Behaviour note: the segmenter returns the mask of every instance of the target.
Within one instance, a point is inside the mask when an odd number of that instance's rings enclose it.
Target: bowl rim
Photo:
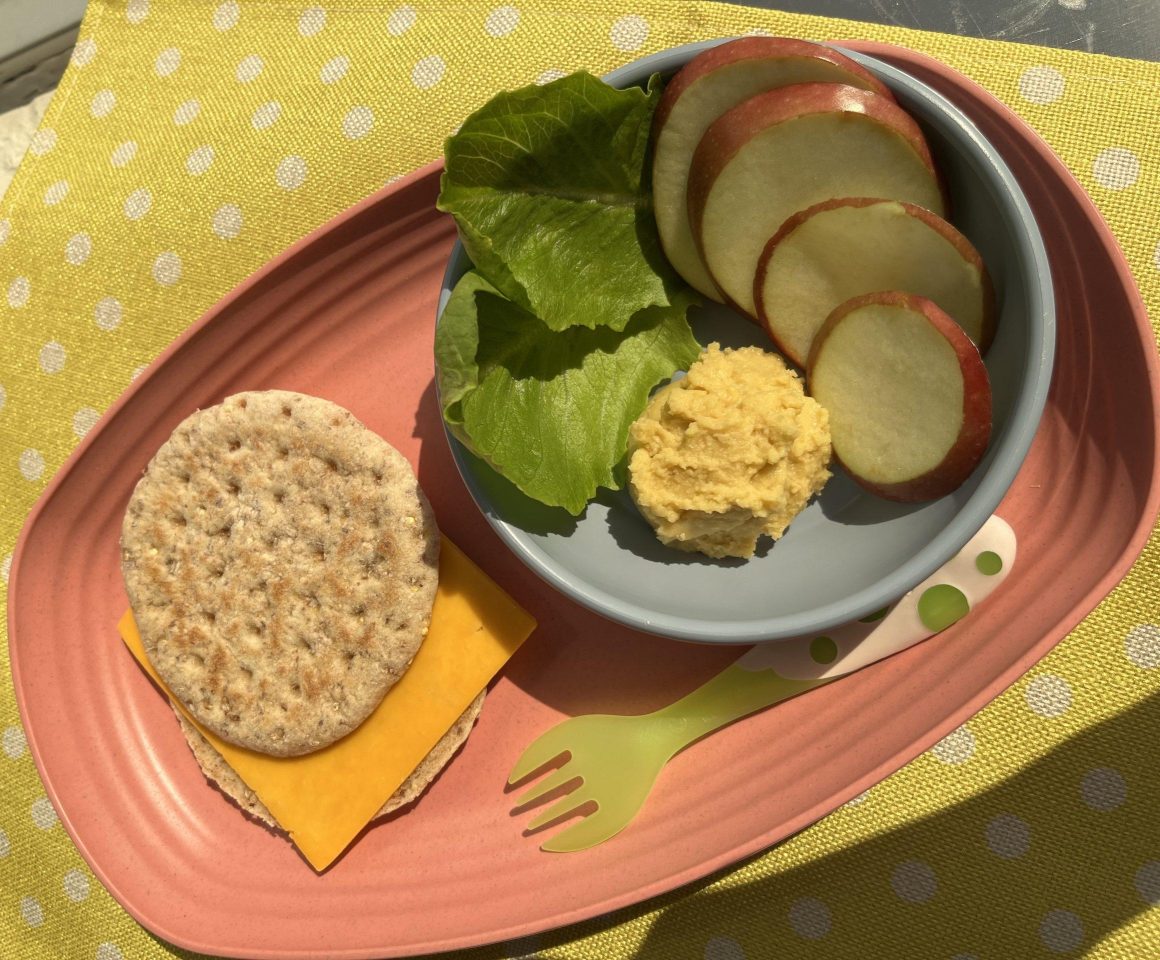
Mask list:
[[[1005,428],[984,477],[934,539],[863,589],[821,606],[793,614],[726,622],[669,614],[627,601],[566,573],[526,532],[499,516],[474,475],[469,453],[444,423],[445,433],[457,468],[474,501],[505,545],[545,582],[592,611],[634,629],[670,638],[708,644],[736,644],[778,641],[828,629],[867,615],[897,600],[957,554],[994,511],[1005,496],[1026,457],[1039,426],[1051,382],[1055,350],[1055,306],[1050,264],[1038,225],[1024,193],[1004,159],[969,118],[945,96],[911,75],[878,59],[833,43],[827,44],[874,72],[902,102],[925,102],[922,121],[949,140],[970,146],[963,154],[985,180],[999,183],[999,209],[1016,253],[1019,273],[1038,282],[1027,283],[1027,342],[1031,345]],[[604,81],[615,87],[639,85],[655,73],[669,74],[705,50],[737,38],[727,37],[676,46],[641,58],[603,75]],[[436,326],[467,256],[457,238],[445,268],[438,303]]]

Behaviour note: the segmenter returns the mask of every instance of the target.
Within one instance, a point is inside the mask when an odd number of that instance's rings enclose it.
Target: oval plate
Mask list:
[[[996,100],[933,60],[898,48],[855,45],[924,78],[958,103],[980,126],[1016,172],[1048,240],[1060,309],[1057,371],[1039,434],[1000,512],[1018,531],[1020,561],[1004,586],[983,607],[933,641],[734,725],[676,757],[641,816],[614,841],[573,857],[542,854],[502,788],[513,761],[532,738],[565,714],[649,711],[694,688],[738,654],[734,649],[682,644],[636,633],[598,617],[549,589],[513,556],[474,508],[448,451],[431,380],[432,322],[454,225],[434,210],[439,168],[430,167],[352,208],[260,271],[178,339],[105,415],[50,484],[21,533],[10,573],[10,654],[16,693],[32,754],[61,821],[102,883],[132,915],[157,935],[184,948],[227,956],[361,958],[400,956],[495,942],[567,924],[660,894],[749,856],[812,823],[932,745],[1018,678],[1092,608],[1128,569],[1152,528],[1160,495],[1155,464],[1157,369],[1152,332],[1117,245],[1086,196],[1046,146]],[[134,483],[152,453],[186,413],[234,391],[276,387],[305,390],[345,405],[409,456],[446,532],[538,618],[540,626],[499,679],[465,748],[415,807],[368,830],[330,871],[318,877],[283,839],[244,818],[201,775],[164,699],[139,670],[117,636],[116,620],[127,605],[118,568],[119,523]]]

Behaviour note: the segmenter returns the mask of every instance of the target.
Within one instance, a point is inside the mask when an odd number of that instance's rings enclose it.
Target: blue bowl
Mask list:
[[[871,613],[893,602],[948,561],[995,511],[1028,452],[1045,404],[1054,356],[1055,322],[1050,268],[1032,210],[1004,160],[963,113],[929,86],[874,58],[844,51],[880,78],[923,129],[947,184],[954,223],[979,249],[995,284],[1000,312],[996,336],[986,358],[993,394],[993,432],[989,450],[970,478],[951,495],[923,504],[894,504],[865,492],[838,469],[818,499],[796,518],[783,538],[748,561],[716,561],[662,547],[625,492],[602,492],[579,519],[532,501],[448,435],[456,463],[476,503],[505,543],[542,579],[583,605],[611,619],[643,631],[698,642],[730,644],[776,640],[820,632]],[[773,348],[762,330],[725,308],[712,303],[691,312],[698,341]],[[671,74],[695,55],[723,40],[686,45],[640,59],[606,76],[616,88],[644,84],[652,73]],[[472,263],[458,244],[448,263],[439,304],[440,315],[454,285]]]

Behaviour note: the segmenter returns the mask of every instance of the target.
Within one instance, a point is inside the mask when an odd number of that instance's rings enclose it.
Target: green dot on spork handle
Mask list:
[[[929,588],[920,596],[917,606],[920,619],[925,626],[932,631],[937,632],[945,629],[966,615],[970,608],[968,600],[961,590],[948,584],[940,584]]]
[[[983,574],[989,576],[993,576],[999,573],[1003,567],[1003,562],[1001,557],[993,551],[985,551],[976,556],[976,568]]]
[[[811,642],[809,650],[811,658],[818,664],[827,664],[833,662],[837,656],[838,650],[835,641],[827,636],[818,636]]]

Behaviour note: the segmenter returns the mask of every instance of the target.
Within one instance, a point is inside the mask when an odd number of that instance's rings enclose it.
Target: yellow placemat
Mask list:
[[[1092,194],[1125,248],[1152,315],[1160,317],[1160,65],[706,3],[637,2],[499,3],[198,3],[175,0],[92,0],[71,65],[0,211],[0,568],[6,581],[12,547],[27,510],[74,445],[143,365],[223,293],[290,242],[394,177],[440,155],[442,138],[494,91],[584,67],[599,72],[680,42],[757,30],[815,38],[858,37],[902,43],[932,54],[991,89],[1041,132]],[[1150,958],[1160,956],[1160,544],[1155,536],[1129,577],[1069,638],[1005,695],[917,761],[801,835],[745,865],[660,901],[567,931],[472,952],[472,958],[515,956],[737,960],[760,958]],[[19,958],[157,958],[173,953],[125,916],[95,880],[57,822],[28,755],[8,676],[5,645],[0,690],[0,956]]]

